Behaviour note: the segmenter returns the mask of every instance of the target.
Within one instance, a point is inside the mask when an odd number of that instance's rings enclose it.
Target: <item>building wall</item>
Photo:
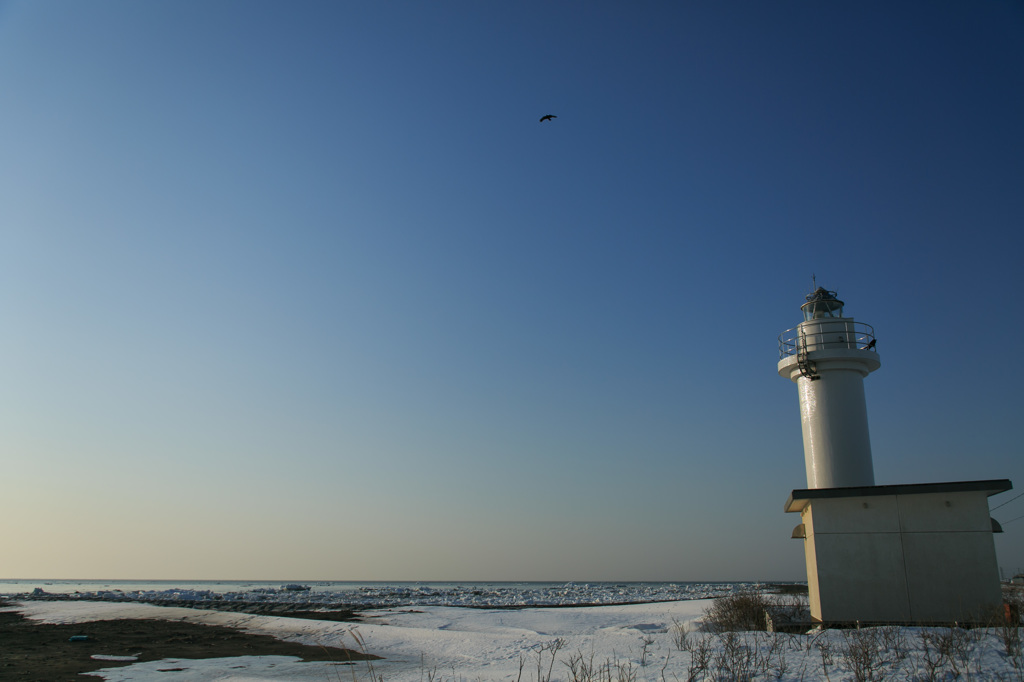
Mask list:
[[[806,534],[805,547],[812,617],[827,622],[950,622],[982,619],[999,607],[1002,598],[986,493],[982,491],[936,493],[840,497],[812,500],[801,512]]]

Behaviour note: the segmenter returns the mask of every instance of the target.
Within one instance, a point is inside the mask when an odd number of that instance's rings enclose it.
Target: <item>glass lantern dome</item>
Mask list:
[[[806,296],[807,302],[801,306],[804,316],[804,320],[808,321],[826,318],[842,318],[844,302],[836,298],[836,292],[827,290],[819,286],[814,292]]]

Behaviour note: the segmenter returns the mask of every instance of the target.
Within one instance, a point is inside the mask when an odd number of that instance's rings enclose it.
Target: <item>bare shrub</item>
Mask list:
[[[881,667],[882,659],[878,633],[873,629],[859,629],[843,631],[844,642],[840,649],[840,654],[844,663],[848,667],[856,682],[871,682],[882,679]]]
[[[767,622],[769,631],[791,628],[795,625],[803,626],[810,621],[809,605],[806,596],[794,594],[776,594],[769,598]]]
[[[982,667],[980,644],[985,635],[984,629],[978,628],[968,628],[954,627],[953,644],[951,659],[955,676],[961,676],[968,681],[976,679],[981,673]]]
[[[815,638],[815,643],[818,649],[821,658],[823,673],[826,679],[829,679],[828,672],[829,666],[834,666],[833,646],[831,640],[826,636],[821,636],[826,634],[824,631]]]
[[[615,677],[613,682],[636,682],[638,673],[637,669],[633,667],[632,661],[628,661],[624,662],[620,661],[615,661]],[[608,679],[611,679],[610,674]]]
[[[666,671],[669,665],[670,660],[671,656],[671,649],[666,654],[664,663],[660,671],[660,678],[662,682],[666,682]]]
[[[569,669],[571,682],[601,682],[600,670],[600,666],[595,666],[593,653],[586,657],[581,651],[577,651],[577,653],[570,656],[567,662],[563,662]]]
[[[562,662],[569,670],[569,682],[637,682],[639,670],[631,660],[606,659],[603,663],[595,663],[594,654],[584,655],[580,650],[569,656],[568,661]],[[562,646],[555,647],[554,643],[546,646],[545,651],[549,651],[554,655]],[[547,677],[540,677],[540,682],[550,682],[550,668]],[[664,668],[661,675],[664,679]]]
[[[704,624],[709,631],[716,632],[761,631],[767,630],[767,616],[769,608],[774,604],[768,596],[756,591],[741,591],[717,598],[712,603],[705,611]]]
[[[904,660],[907,656],[908,652],[908,644],[904,628],[890,625],[891,626],[880,626],[877,630],[882,648],[887,651],[891,651],[896,662]]]
[[[544,644],[539,645],[535,647],[537,658],[536,668],[537,672],[536,682],[550,682],[552,672],[558,652],[565,644],[565,640],[557,637],[556,639]],[[549,658],[546,672],[544,669],[544,663],[546,654]]]
[[[655,638],[648,636],[643,636],[641,639],[641,651],[639,664],[642,668],[647,666],[647,658],[649,649],[655,642]]]
[[[679,651],[690,651],[691,645],[689,638],[690,633],[689,626],[673,617],[673,624],[670,628],[673,643]]]
[[[721,647],[715,657],[714,664],[717,674],[717,679],[740,682],[747,682],[753,679],[757,673],[756,662],[758,658],[756,649],[745,645],[739,635],[732,631],[728,631],[721,637]]]
[[[920,667],[924,669],[924,675],[922,679],[926,682],[934,682],[939,679],[946,657],[938,644],[935,631],[929,630],[923,630],[920,635],[922,649],[918,663]]]
[[[998,616],[996,631],[1003,646],[1003,651],[1007,659],[1019,675],[1024,671],[1024,651],[1022,647],[1020,620],[1021,616],[1024,611],[1024,591],[1018,590],[1005,590],[1004,597],[1006,605],[1005,611]]]
[[[765,654],[764,665],[764,672],[766,677],[771,677],[778,680],[785,678],[789,670],[790,666],[786,653],[786,643],[784,638],[789,637],[776,632],[766,635],[766,644],[767,650]]]
[[[357,628],[352,628],[345,633],[355,642],[356,648],[365,657],[366,665],[366,672],[370,680],[376,682],[382,679],[377,673],[372,664],[372,658],[369,654],[365,639]],[[356,677],[355,666],[351,670],[354,681]],[[350,655],[350,663],[352,663]]]
[[[712,653],[711,643],[709,638],[704,636],[698,636],[690,646],[691,662],[687,674],[687,682],[694,682],[705,677],[709,669]]]

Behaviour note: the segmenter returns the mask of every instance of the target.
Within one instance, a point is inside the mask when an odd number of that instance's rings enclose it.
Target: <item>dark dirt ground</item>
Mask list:
[[[82,673],[131,663],[90,659],[93,654],[120,655],[137,655],[137,663],[167,658],[200,659],[239,656],[281,655],[298,657],[305,661],[334,661],[339,663],[378,658],[342,648],[313,646],[281,641],[271,636],[244,633],[228,627],[148,619],[99,621],[76,624],[41,624],[27,619],[15,612],[0,612],[0,680],[59,682],[99,678],[78,676]],[[317,617],[324,620],[353,620],[355,615],[350,612],[333,613],[289,612],[288,617]],[[78,635],[88,635],[89,641],[71,642],[69,638]],[[0,601],[0,607],[9,606]]]

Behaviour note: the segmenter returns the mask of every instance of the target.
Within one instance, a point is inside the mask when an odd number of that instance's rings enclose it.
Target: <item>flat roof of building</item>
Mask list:
[[[813,500],[838,498],[958,492],[984,492],[989,496],[1010,490],[1013,486],[1009,479],[998,479],[994,480],[967,481],[932,483],[830,488],[806,489],[793,490],[787,500],[784,508],[785,512],[799,512]]]

